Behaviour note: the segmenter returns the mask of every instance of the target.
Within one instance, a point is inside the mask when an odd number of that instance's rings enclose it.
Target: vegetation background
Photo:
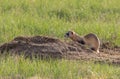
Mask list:
[[[3,42],[8,42],[17,36],[23,36],[44,35],[59,38],[63,40],[65,32],[69,30],[73,30],[79,34],[82,35],[86,34],[91,32],[97,34],[101,41],[109,41],[115,44],[116,45],[120,45],[120,0],[0,0],[0,44],[5,43]],[[120,68],[115,66],[110,66],[106,64],[95,64],[92,62],[73,61],[61,60],[52,60],[48,61],[36,60],[36,59],[32,61],[28,59],[25,59],[21,57],[19,57],[15,59],[15,57],[7,56],[8,57],[1,56],[0,61],[0,74],[1,78],[8,77],[14,78],[15,77],[19,77],[28,78],[34,76],[39,76],[40,78],[55,79],[83,79],[81,78],[96,79],[100,78],[103,79],[119,79],[120,77]]]

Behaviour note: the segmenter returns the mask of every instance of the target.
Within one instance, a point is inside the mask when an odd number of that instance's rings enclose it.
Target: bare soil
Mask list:
[[[30,58],[34,57],[45,58],[51,58],[55,59],[56,58],[60,59],[63,58],[73,60],[73,59],[78,60],[92,60],[96,62],[108,63],[113,64],[120,64],[120,47],[114,46],[114,47],[109,43],[104,43],[102,44],[100,49],[100,53],[95,53],[95,52],[91,50],[86,47],[74,42],[65,42],[60,40],[56,38],[41,36],[25,37],[20,37],[22,36],[14,38],[12,41],[11,41],[7,43],[2,44],[0,47],[0,53],[3,54],[10,53],[8,54],[23,55],[26,57],[30,57]]]

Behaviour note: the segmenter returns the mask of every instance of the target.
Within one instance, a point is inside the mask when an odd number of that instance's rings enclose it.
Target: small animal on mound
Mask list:
[[[83,45],[87,45],[90,49],[97,52],[98,54],[99,52],[100,44],[100,40],[99,39],[95,34],[91,33],[88,34],[84,36],[80,36],[76,33],[72,31],[68,31],[65,35],[65,37],[72,39],[74,41],[79,43]]]

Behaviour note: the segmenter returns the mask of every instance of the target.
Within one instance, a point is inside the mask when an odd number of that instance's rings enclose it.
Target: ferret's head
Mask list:
[[[68,31],[65,35],[66,38],[70,38],[74,36],[75,32],[71,31]]]

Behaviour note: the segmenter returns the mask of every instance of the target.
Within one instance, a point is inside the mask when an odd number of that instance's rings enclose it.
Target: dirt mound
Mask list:
[[[69,42],[69,43],[61,41],[61,40],[54,38],[42,36],[25,37],[19,36],[21,37],[18,37],[14,38],[11,42],[7,43],[4,44],[0,46],[0,53],[2,54],[7,53],[11,54],[24,55],[26,57],[31,57],[35,56],[33,57],[47,58],[51,57],[52,58],[61,58],[70,59],[74,59],[81,60],[79,59],[86,60],[92,60],[100,62],[106,62],[111,63],[120,64],[120,49],[119,47],[112,49],[108,49],[107,46],[106,48],[104,43],[102,47],[101,46],[100,53],[98,54],[94,53],[93,51],[80,45],[80,44],[73,42]]]

